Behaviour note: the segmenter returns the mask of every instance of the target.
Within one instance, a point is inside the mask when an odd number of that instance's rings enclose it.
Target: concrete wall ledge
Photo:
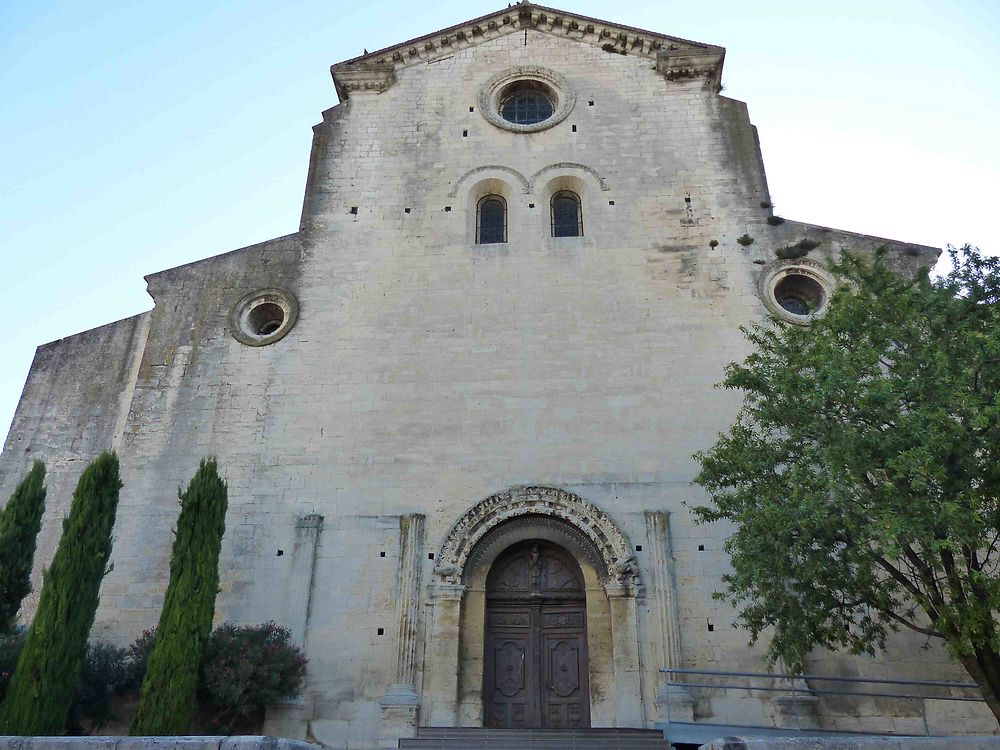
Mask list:
[[[158,736],[136,737],[97,736],[83,737],[38,737],[0,736],[0,750],[318,750],[318,746],[310,743],[273,736]]]
[[[1000,736],[907,737],[855,737],[842,736],[825,738],[811,737],[725,737],[701,746],[701,750],[939,750],[1000,750]]]

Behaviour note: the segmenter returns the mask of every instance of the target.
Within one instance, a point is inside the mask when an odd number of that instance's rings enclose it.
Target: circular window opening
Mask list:
[[[532,125],[543,122],[551,117],[555,110],[554,101],[555,97],[548,87],[537,81],[519,81],[506,88],[501,96],[499,110],[501,117],[508,122],[519,125]]]
[[[264,289],[245,295],[232,309],[230,315],[230,331],[233,337],[242,343],[251,346],[262,346],[276,342],[285,336],[295,324],[298,314],[298,303],[294,296],[282,289]]]
[[[821,308],[825,300],[825,293],[823,288],[816,280],[802,274],[789,274],[779,281],[774,288],[774,297],[779,306],[790,314],[801,316],[807,316],[816,312]]]
[[[276,303],[266,302],[253,308],[248,315],[248,323],[251,330],[259,336],[268,336],[280,329],[285,317],[284,310]]]
[[[551,128],[565,119],[573,109],[576,99],[575,91],[568,80],[554,71],[536,66],[516,66],[499,72],[484,83],[479,92],[479,111],[484,118],[498,128],[517,133],[532,133]]]

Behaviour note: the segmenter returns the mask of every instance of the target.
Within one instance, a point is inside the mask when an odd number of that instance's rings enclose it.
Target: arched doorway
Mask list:
[[[582,572],[575,559],[562,547],[540,540],[530,540],[512,545],[495,560],[487,578],[485,615],[483,712],[484,726],[510,728],[577,728],[590,726],[589,673],[586,623],[586,594]]]

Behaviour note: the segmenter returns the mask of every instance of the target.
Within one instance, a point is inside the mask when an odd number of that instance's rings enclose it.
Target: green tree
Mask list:
[[[171,559],[169,584],[142,686],[140,702],[130,730],[132,735],[177,735],[187,733],[196,708],[199,668],[211,630],[219,578],[218,563],[227,507],[227,487],[219,476],[215,459],[203,460],[185,492],[178,492],[181,506]]]
[[[0,513],[0,635],[8,632],[14,624],[22,600],[31,591],[30,578],[36,544],[36,538],[41,526],[41,519],[44,511],[46,492],[44,485],[45,467],[41,461],[35,461],[31,469],[18,486]]]
[[[903,627],[942,642],[978,684],[991,710],[1000,718],[1000,629],[993,616],[1000,608],[997,546],[1000,541],[1000,260],[969,248],[949,249],[953,270],[938,280],[894,272],[884,251],[871,262],[848,255],[833,269],[845,282],[833,296],[826,314],[805,328],[772,321],[743,331],[755,350],[743,362],[729,365],[723,386],[744,392],[744,404],[733,427],[707,452],[696,454],[702,468],[695,481],[709,492],[710,504],[693,509],[699,521],[729,520],[738,526],[725,545],[733,564],[720,597],[731,601],[754,642],[766,630],[770,636],[769,654],[798,670],[813,647],[844,648],[856,653],[879,651],[889,632]]]
[[[117,455],[105,451],[85,469],[74,493],[69,516],[64,522],[62,536],[50,568],[45,574],[38,608],[0,710],[0,734],[36,736],[62,734],[79,678],[81,666],[99,599],[99,589],[107,568],[121,483]]]

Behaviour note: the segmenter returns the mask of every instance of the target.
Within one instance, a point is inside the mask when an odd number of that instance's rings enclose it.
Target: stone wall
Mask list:
[[[747,353],[738,327],[765,315],[758,282],[775,261],[772,252],[804,232],[822,241],[811,257],[822,259],[847,247],[868,252],[887,241],[790,222],[774,227],[757,141],[744,104],[718,95],[702,78],[668,81],[645,59],[551,33],[520,29],[397,67],[387,89],[354,91],[317,124],[299,233],[148,277],[155,307],[150,313],[40,349],[2,459],[0,490],[8,494],[31,456],[22,446],[35,445],[55,469],[38,568],[50,559],[72,482],[87,459],[102,447],[119,447],[125,480],[115,546],[94,635],[122,645],[156,622],[164,591],[177,493],[206,454],[216,455],[231,492],[216,618],[252,623],[272,618],[292,626],[310,658],[301,734],[340,747],[371,748],[379,741],[380,701],[401,676],[400,659],[411,658],[414,692],[426,691],[434,649],[428,623],[436,616],[423,583],[416,589],[413,622],[397,606],[413,581],[434,581],[434,560],[456,520],[479,500],[512,487],[538,485],[569,491],[604,510],[626,537],[646,585],[634,615],[639,703],[608,695],[593,716],[601,725],[653,724],[663,659],[704,668],[760,670],[761,648],[749,649],[729,610],[710,598],[727,566],[722,547],[727,528],[694,526],[684,504],[704,499],[691,485],[694,451],[708,447],[735,415],[740,397],[714,389],[727,363]],[[520,66],[542,66],[560,73],[576,91],[577,103],[563,123],[535,134],[509,133],[488,122],[480,113],[479,89],[495,72]],[[229,335],[231,308],[247,292],[278,287],[298,298],[300,318],[289,334],[271,346],[246,346]],[[475,245],[475,198],[492,189],[508,198],[508,243]],[[548,195],[570,183],[582,198],[584,237],[550,238]],[[698,715],[753,719],[769,710],[766,701],[705,696],[694,708]],[[890,673],[899,665],[831,655],[822,666],[838,672]],[[931,249],[889,242],[901,268],[914,271],[934,260]],[[913,668],[938,677],[961,676],[943,652],[931,650]],[[473,677],[466,676],[456,721],[477,722]],[[400,518],[423,518],[420,539],[403,534]],[[396,641],[413,628],[412,658]],[[670,517],[667,541],[650,513]]]

